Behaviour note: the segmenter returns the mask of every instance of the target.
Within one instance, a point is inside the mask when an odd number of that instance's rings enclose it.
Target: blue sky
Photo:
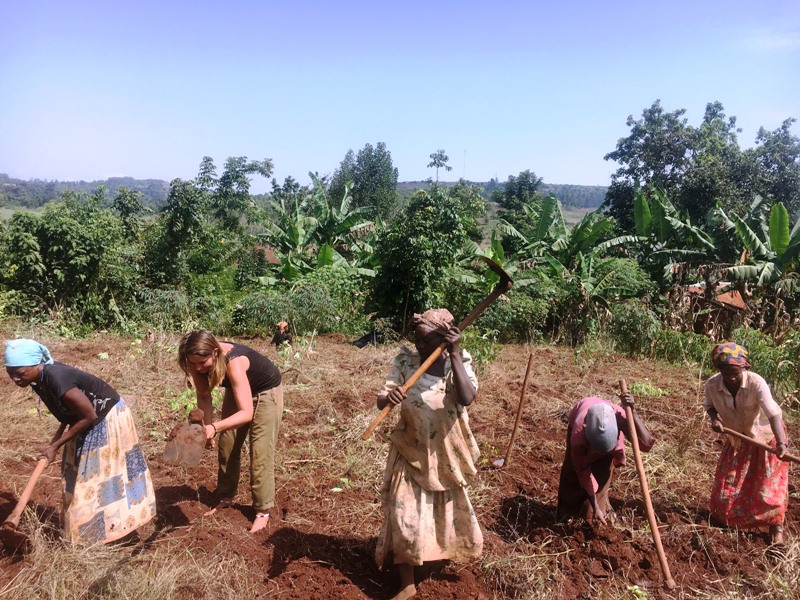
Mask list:
[[[628,131],[625,122],[659,99],[666,110],[686,109],[690,124],[698,124],[707,103],[718,99],[738,119],[740,144],[751,147],[759,127],[775,130],[788,117],[800,118],[800,4],[795,0],[711,0],[571,2],[508,1],[372,2],[141,1],[121,7],[114,2],[33,0],[7,4],[0,21],[0,171],[22,179],[94,180],[118,175],[165,179],[194,177],[203,155],[212,156],[219,167],[229,155],[273,159],[278,180],[290,175],[306,184],[308,170],[331,174],[348,150],[383,141],[388,146],[402,181],[433,177],[429,155],[440,147],[447,151],[453,171],[442,178],[484,181],[530,169],[547,182],[606,185],[616,165],[602,159]],[[267,182],[254,182],[254,191],[266,190]]]

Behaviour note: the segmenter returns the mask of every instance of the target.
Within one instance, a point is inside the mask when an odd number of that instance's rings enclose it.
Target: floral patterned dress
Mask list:
[[[479,556],[482,551],[483,537],[467,493],[468,482],[475,475],[479,449],[469,427],[467,409],[456,401],[451,363],[446,359],[444,376],[440,377],[425,373],[408,391],[407,397],[400,407],[400,421],[391,435],[391,444],[381,494],[384,519],[376,549],[376,563],[382,568],[392,563],[420,565],[427,561],[447,559],[462,561]],[[419,354],[403,348],[393,361],[392,369],[383,388],[383,394],[403,385],[421,364]],[[462,349],[462,358],[466,372],[473,386],[477,391],[477,380],[471,366],[471,356]]]

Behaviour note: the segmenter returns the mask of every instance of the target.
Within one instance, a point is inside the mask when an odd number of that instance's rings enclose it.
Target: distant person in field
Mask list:
[[[291,346],[293,342],[293,337],[289,329],[289,324],[285,321],[281,321],[276,324],[276,331],[272,339],[272,342],[278,350],[284,343],[288,343]]]
[[[395,599],[411,598],[416,593],[414,567],[429,561],[446,559],[463,561],[480,556],[483,544],[482,533],[467,494],[467,485],[475,474],[479,450],[470,429],[466,409],[472,402],[477,391],[477,380],[471,366],[471,356],[460,348],[461,333],[453,324],[453,316],[444,308],[415,315],[410,323],[414,330],[416,353],[404,348],[396,357],[383,389],[377,396],[377,407],[382,410],[388,404],[400,407],[400,420],[391,435],[391,444],[381,492],[382,509],[384,520],[377,543],[376,562],[381,569],[395,563],[399,569],[401,588]],[[443,341],[448,345],[446,349],[411,388],[404,395],[402,386]]]
[[[560,476],[557,511],[558,518],[588,517],[588,508],[592,508],[593,520],[605,524],[610,513],[609,492],[615,467],[625,465],[624,438],[628,436],[628,419],[623,406],[631,407],[640,449],[645,452],[649,451],[654,443],[653,437],[636,412],[633,397],[629,392],[620,396],[622,407],[599,397],[587,397],[578,402],[569,414],[565,456]]]
[[[712,352],[712,362],[719,372],[706,380],[703,405],[709,415],[712,430],[719,433],[726,427],[775,448],[775,454],[728,435],[717,465],[710,503],[711,518],[727,526],[749,529],[769,527],[770,541],[775,544],[783,543],[783,525],[788,504],[788,463],[781,459],[787,452],[787,439],[780,406],[773,400],[769,387],[762,377],[750,371],[749,354],[743,346],[731,342],[717,345]]]
[[[62,424],[40,455],[53,462],[59,449],[63,447],[62,465],[64,538],[74,543],[107,543],[124,537],[152,519],[156,513],[155,495],[150,473],[137,434],[131,410],[117,392],[106,382],[88,373],[53,360],[46,347],[31,339],[15,339],[7,342],[5,352],[5,368],[10,379],[19,387],[31,387],[50,412]]]
[[[183,337],[179,344],[178,361],[181,368],[192,380],[196,391],[198,407],[203,410],[206,433],[210,446],[218,433],[218,479],[215,493],[216,505],[208,514],[212,514],[219,509],[230,507],[236,495],[240,476],[241,451],[246,440],[250,445],[250,483],[255,516],[251,529],[254,533],[266,527],[275,503],[275,455],[283,409],[283,389],[280,370],[267,358],[252,348],[232,342],[219,341],[207,330],[197,330]],[[213,422],[212,390],[218,386],[225,387],[220,420]]]

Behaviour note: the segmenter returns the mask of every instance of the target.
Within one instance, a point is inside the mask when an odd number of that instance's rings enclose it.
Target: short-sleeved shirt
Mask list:
[[[578,402],[569,415],[570,442],[572,463],[578,476],[578,480],[585,491],[591,495],[596,494],[599,488],[598,484],[591,470],[591,463],[600,458],[612,455],[612,465],[621,466],[625,464],[624,434],[628,426],[628,421],[624,409],[620,406],[598,397],[587,397]],[[616,444],[612,450],[606,453],[596,452],[590,445],[585,436],[586,427],[585,422],[589,408],[602,402],[613,408],[618,430],[618,436]]]
[[[75,424],[80,418],[63,402],[63,396],[72,389],[77,388],[86,396],[93,406],[97,415],[96,423],[103,419],[106,415],[117,403],[120,399],[120,395],[107,383],[100,378],[76,368],[57,362],[43,365],[41,380],[31,384],[32,388],[53,415],[62,423],[70,425]]]
[[[719,372],[705,382],[703,407],[707,410],[713,407],[726,427],[748,436],[761,443],[769,443],[774,436],[768,418],[781,415],[782,411],[773,398],[768,385],[761,376],[746,370],[742,374],[742,382],[735,398],[725,386],[722,376]],[[741,441],[729,435],[732,445],[737,449]]]
[[[227,357],[228,361],[241,356],[246,356],[249,361],[249,366],[246,373],[253,397],[264,391],[274,388],[281,384],[281,375],[280,371],[276,365],[266,357],[250,347],[231,342],[224,342],[232,344],[233,348],[228,352]],[[230,388],[231,386],[227,374],[221,383],[221,387]]]

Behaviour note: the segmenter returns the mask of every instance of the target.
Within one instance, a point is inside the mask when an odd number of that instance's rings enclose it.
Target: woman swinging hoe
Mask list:
[[[762,377],[750,371],[749,354],[743,346],[731,342],[717,345],[712,352],[712,361],[719,372],[706,380],[704,406],[710,418],[712,431],[723,433],[725,427],[774,448],[774,454],[728,435],[717,465],[710,503],[711,517],[726,526],[750,529],[768,527],[771,544],[783,543],[783,525],[788,503],[788,463],[780,459],[786,454],[787,442],[781,409],[773,399],[769,387]]]
[[[413,317],[410,324],[414,328],[417,353],[405,349],[395,357],[391,372],[377,399],[377,407],[382,410],[387,404],[400,405],[400,421],[391,434],[391,445],[381,493],[384,521],[376,547],[376,561],[381,568],[393,563],[398,567],[402,587],[395,598],[404,599],[415,595],[414,567],[428,561],[448,559],[462,561],[479,556],[482,551],[482,534],[467,494],[468,481],[475,475],[479,450],[469,427],[466,407],[472,403],[477,390],[477,380],[470,365],[472,357],[459,347],[460,331],[452,325],[453,317],[447,309],[436,309]],[[442,353],[405,395],[402,386],[443,341],[447,344],[447,354]]]

